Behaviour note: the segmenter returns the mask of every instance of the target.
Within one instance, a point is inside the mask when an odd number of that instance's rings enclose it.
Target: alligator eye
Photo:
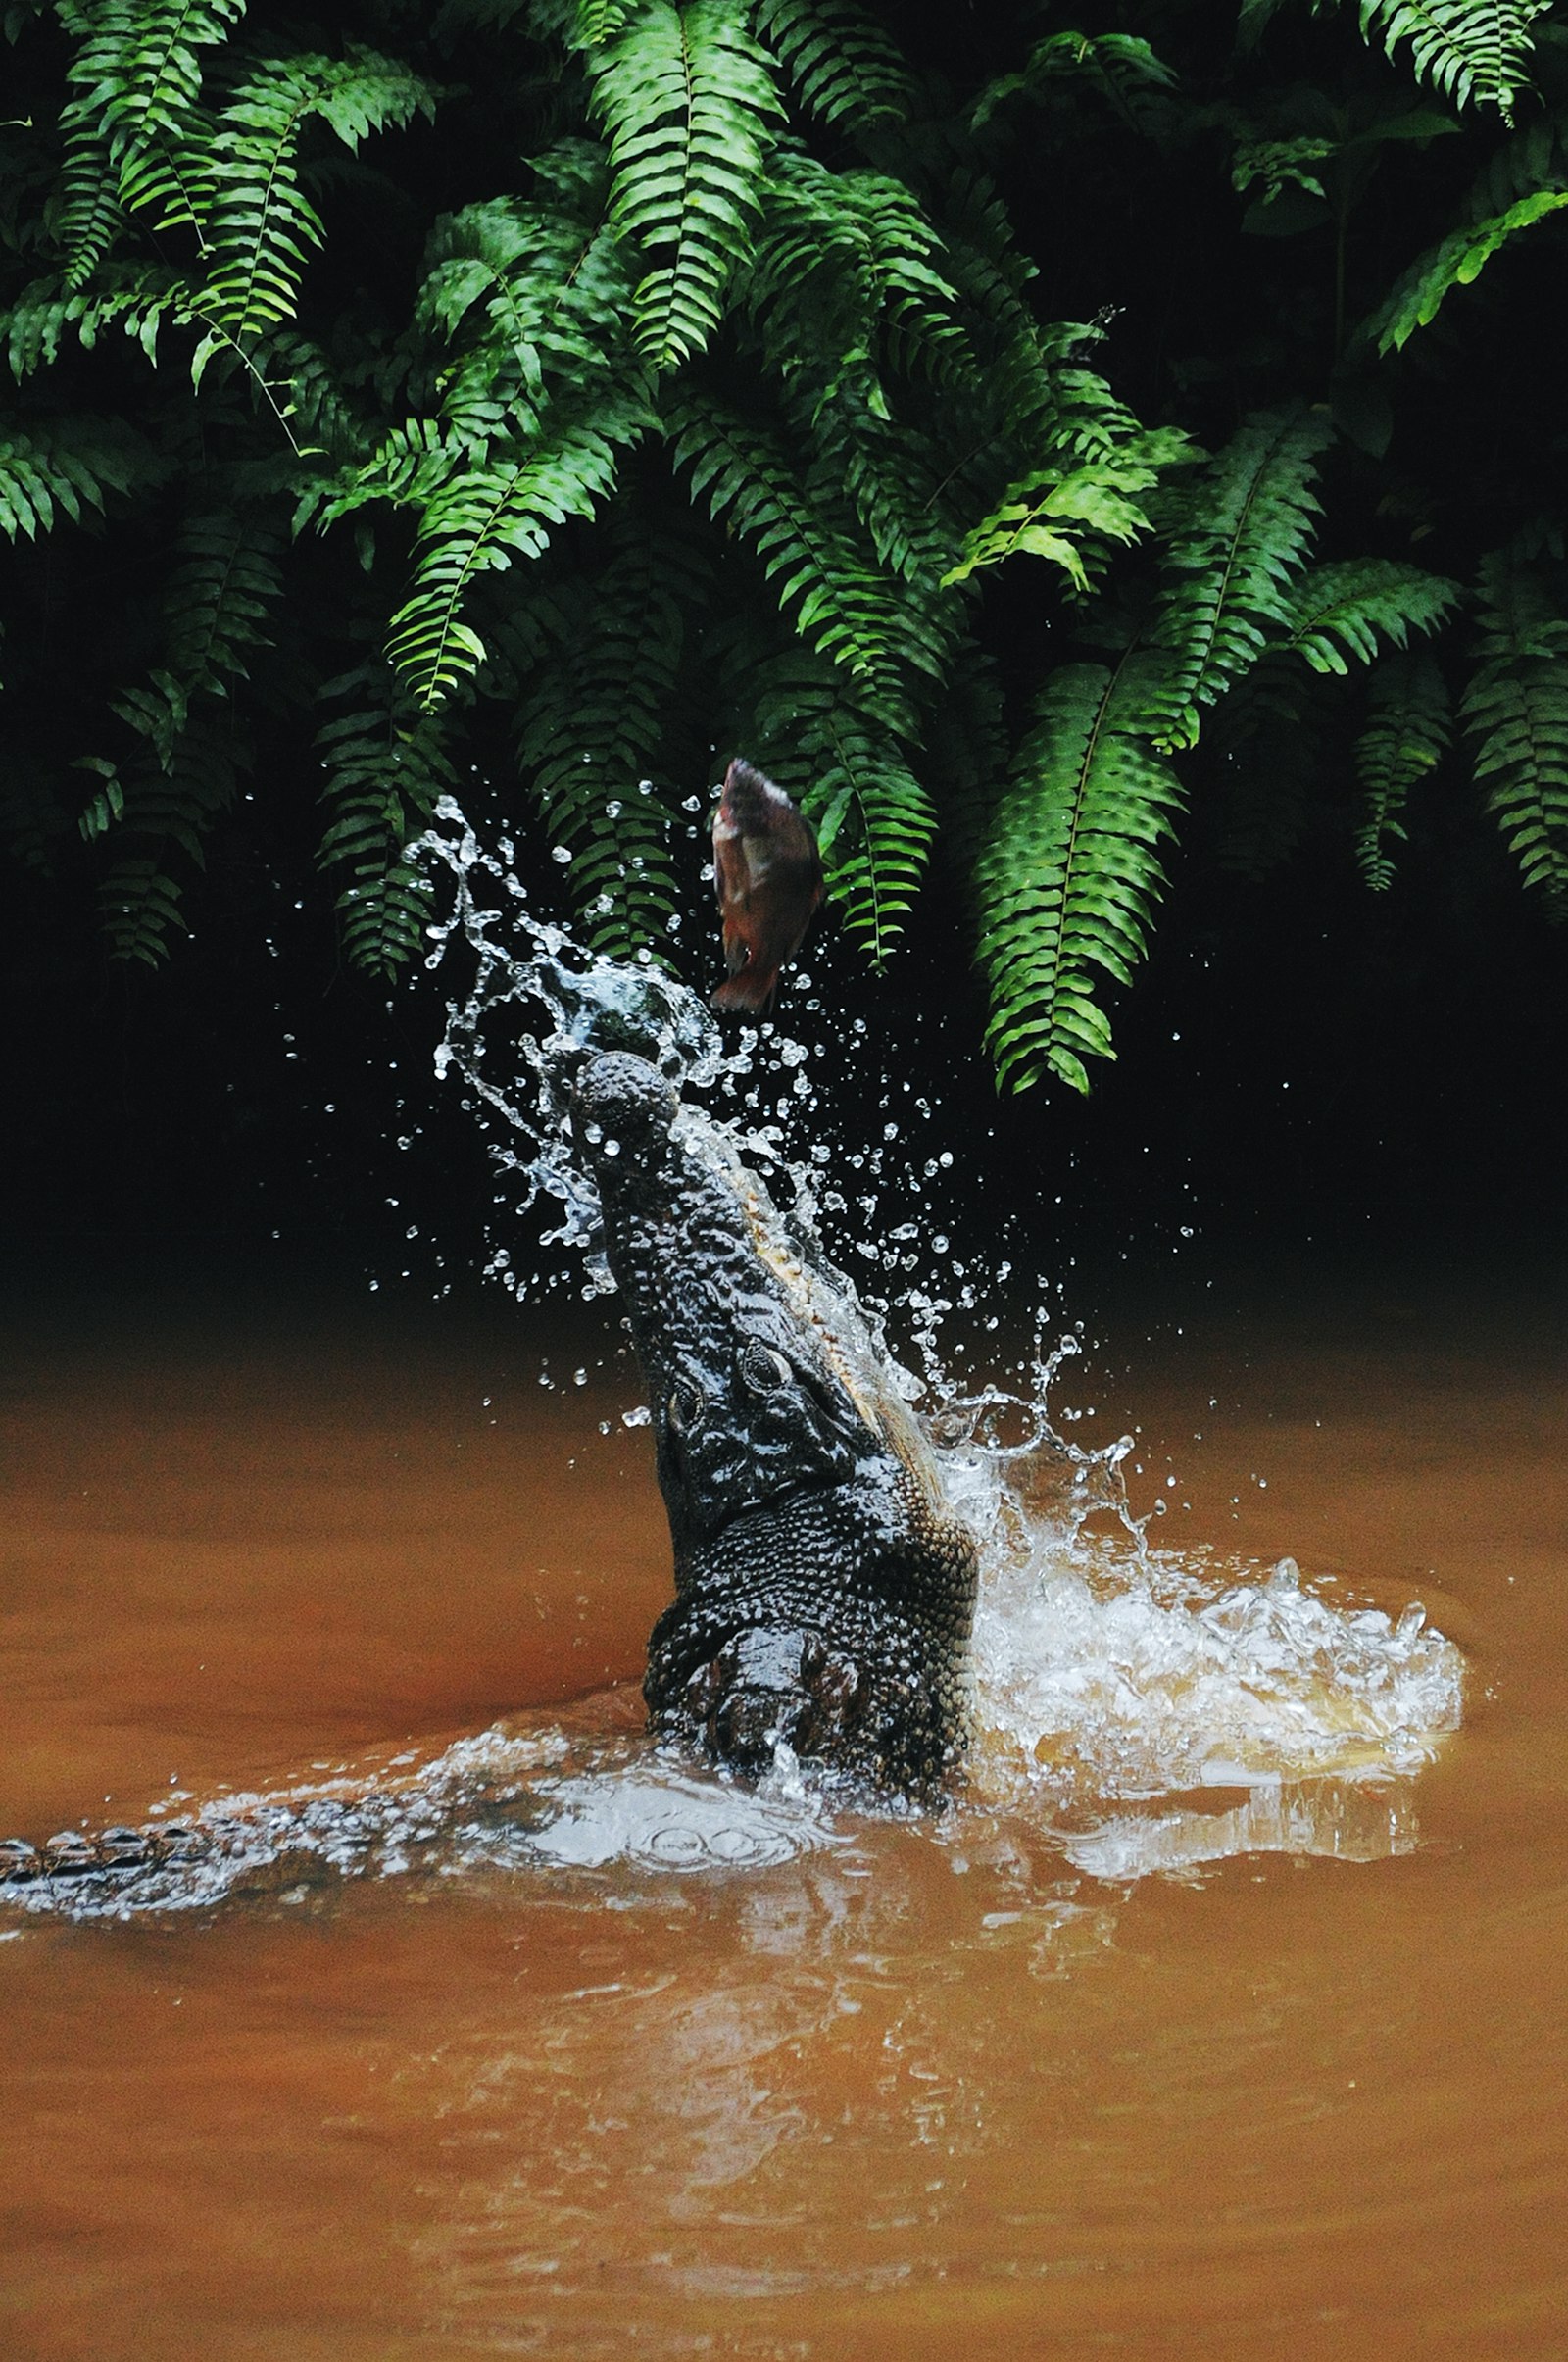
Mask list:
[[[666,1415],[669,1426],[678,1437],[701,1431],[706,1413],[706,1400],[701,1389],[690,1378],[681,1378],[674,1384],[666,1407]]]
[[[761,1394],[774,1393],[791,1384],[794,1376],[790,1363],[782,1353],[755,1338],[747,1344],[740,1356],[739,1368],[744,1383],[755,1392]]]

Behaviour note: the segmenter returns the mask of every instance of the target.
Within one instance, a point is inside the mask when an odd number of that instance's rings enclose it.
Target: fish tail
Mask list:
[[[715,1009],[732,1012],[739,1011],[760,1015],[770,1007],[779,978],[779,967],[759,967],[754,963],[743,968],[720,984],[711,996],[710,1005]]]

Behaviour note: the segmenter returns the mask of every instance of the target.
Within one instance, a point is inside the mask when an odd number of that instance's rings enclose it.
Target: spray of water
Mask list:
[[[471,984],[453,1002],[437,1066],[461,1079],[518,1208],[545,1195],[562,1212],[546,1244],[574,1252],[590,1297],[613,1289],[597,1243],[597,1205],[571,1152],[565,1086],[584,1048],[634,1047],[681,1088],[685,1138],[715,1169],[762,1187],[762,1202],[891,1386],[918,1409],[951,1501],[981,1540],[983,1576],[975,1644],[977,1784],[992,1798],[1025,1799],[1061,1819],[1065,1841],[1114,1874],[1272,1844],[1305,1850],[1320,1824],[1325,1851],[1387,1850],[1410,1831],[1403,1805],[1389,1818],[1389,1785],[1406,1777],[1459,1720],[1462,1684],[1459,1653],[1412,1607],[1396,1622],[1376,1608],[1348,1611],[1304,1587],[1293,1560],[1266,1571],[1197,1550],[1157,1550],[1130,1507],[1123,1473],[1130,1438],[1091,1451],[1064,1437],[1051,1407],[1051,1388],[1079,1347],[1072,1335],[1049,1343],[1043,1291],[1032,1348],[1009,1382],[965,1389],[950,1374],[946,1324],[981,1315],[1014,1274],[1006,1259],[985,1274],[956,1260],[945,1236],[913,1219],[877,1227],[881,1192],[826,1185],[826,1175],[882,1174],[902,1144],[896,1122],[875,1142],[823,1138],[825,1111],[812,1093],[810,1047],[773,1026],[726,1041],[698,998],[649,960],[634,969],[595,959],[529,911],[506,842],[488,851],[450,802],[420,850],[452,900],[431,925],[430,964],[450,979],[460,956],[471,961]],[[1182,1794],[1240,1791],[1248,1801],[1203,1814],[1196,1835],[1153,1805]],[[500,1243],[491,1267],[519,1293],[552,1282],[552,1270],[520,1275]],[[862,1260],[896,1282],[858,1295],[845,1272]],[[1348,1789],[1381,1791],[1368,1811],[1347,1807]],[[902,1366],[887,1343],[894,1326],[914,1368]]]
[[[950,1501],[979,1539],[982,1574],[975,1633],[972,1772],[966,1796],[930,1839],[962,1849],[969,1826],[1002,1812],[1046,1825],[1081,1875],[1114,1883],[1262,1850],[1374,1859],[1416,1844],[1412,1776],[1461,1715],[1459,1652],[1411,1605],[1397,1618],[1329,1602],[1285,1559],[1269,1570],[1197,1550],[1156,1549],[1131,1508],[1123,1474],[1131,1438],[1090,1451],[1064,1435],[1052,1393],[1080,1348],[1076,1335],[1052,1337],[1052,1298],[1037,1284],[1032,1340],[1004,1382],[960,1383],[952,1371],[1021,1281],[1009,1256],[964,1260],[929,1208],[956,1156],[912,1145],[916,1123],[933,1125],[931,1103],[870,1071],[857,1107],[909,1110],[866,1139],[813,1083],[814,1049],[774,1024],[723,1036],[702,1002],[650,959],[617,966],[529,910],[507,840],[487,848],[449,800],[416,850],[436,887],[427,962],[452,997],[436,1064],[487,1133],[499,1179],[489,1273],[521,1297],[571,1287],[590,1299],[612,1295],[595,1195],[572,1149],[569,1084],[586,1051],[633,1048],[679,1087],[687,1145],[738,1187],[827,1308],[868,1386],[901,1400],[922,1428]],[[309,1900],[321,1874],[508,1875],[536,1862],[562,1873],[735,1871],[834,1847],[853,1855],[857,1834],[781,1745],[773,1772],[754,1789],[708,1777],[592,1703],[562,1723],[527,1717],[444,1749],[267,1796],[226,1796],[196,1811],[197,1856],[72,1903],[78,1916],[208,1906],[240,1883],[291,1905]],[[19,1893],[23,1909],[60,1909],[52,1881]],[[522,1270],[513,1242],[530,1230],[540,1245]],[[877,1274],[858,1291],[845,1272]]]

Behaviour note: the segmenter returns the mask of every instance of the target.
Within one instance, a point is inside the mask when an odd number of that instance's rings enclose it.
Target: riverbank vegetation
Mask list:
[[[1525,922],[1568,909],[1568,605],[1554,301],[1568,235],[1568,19],[1534,0],[1366,0],[1362,7],[998,9],[918,28],[858,0],[360,0],[318,20],[257,0],[23,0],[10,8],[0,262],[4,731],[0,809],[11,894],[94,894],[117,960],[176,962],[209,866],[269,857],[270,813],[317,809],[316,853],[349,961],[390,979],[418,954],[425,885],[408,852],[443,792],[487,780],[539,883],[606,952],[663,959],[694,886],[683,809],[739,747],[797,793],[817,828],[842,927],[874,962],[893,960],[932,869],[964,903],[1000,1079],[1085,1087],[1159,918],[1173,861],[1266,879],[1295,859],[1344,874],[1336,924],[1396,890],[1411,840],[1448,876],[1507,849]]]

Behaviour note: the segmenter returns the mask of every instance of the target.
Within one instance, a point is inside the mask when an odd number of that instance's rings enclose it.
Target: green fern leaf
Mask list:
[[[446,440],[481,452],[494,440],[538,431],[552,393],[569,388],[579,399],[596,385],[630,375],[624,326],[632,287],[618,240],[602,217],[604,189],[582,189],[583,212],[503,199],[469,208],[442,223],[426,260],[430,267],[416,304],[416,320],[440,340],[460,347],[441,380],[441,408]]]
[[[784,612],[805,640],[837,663],[894,718],[902,709],[905,661],[936,674],[941,668],[941,650],[930,637],[912,628],[909,611],[894,603],[886,585],[802,489],[778,445],[710,400],[693,397],[670,408],[674,458],[689,472],[693,493],[754,549]]]
[[[1403,816],[1411,788],[1437,765],[1450,739],[1447,692],[1441,671],[1429,651],[1411,651],[1385,660],[1372,675],[1369,697],[1372,714],[1356,745],[1356,769],[1363,796],[1362,815],[1355,837],[1356,860],[1366,883],[1374,891],[1387,891],[1394,874],[1393,841],[1406,836]]]
[[[706,346],[718,322],[725,288],[736,264],[744,259],[760,202],[762,169],[781,103],[739,0],[693,0],[683,9],[666,0],[652,0],[613,46],[590,59],[596,108],[609,129],[613,179],[612,218],[621,234],[650,258],[633,300],[633,328],[639,351],[654,371],[663,372]]]
[[[153,473],[151,457],[132,434],[106,421],[61,416],[31,433],[18,427],[0,428],[0,529],[10,540],[32,539],[54,527],[57,512],[79,525],[90,511],[102,514],[107,492],[126,493]]]
[[[1422,256],[1399,279],[1384,306],[1368,320],[1362,333],[1368,339],[1376,338],[1379,353],[1401,349],[1418,328],[1431,324],[1447,293],[1455,286],[1472,284],[1493,255],[1516,233],[1568,205],[1568,190],[1542,190],[1517,201],[1502,214],[1459,229]]]
[[[1213,784],[1209,797],[1215,819],[1213,855],[1220,869],[1257,884],[1274,874],[1299,847],[1322,797],[1325,766],[1322,748],[1326,677],[1305,672],[1288,651],[1271,647],[1225,699],[1204,741]]]
[[[973,876],[979,914],[978,956],[991,992],[987,1036],[1002,1084],[1021,1091],[1050,1070],[1080,1092],[1088,1089],[1087,1058],[1113,1056],[1108,1021],[1095,999],[1096,970],[1125,983],[1144,954],[1148,925],[1164,879],[1156,855],[1183,798],[1174,771],[1152,752],[1142,730],[1156,696],[1150,658],[1133,655],[1115,669],[1080,664],[1056,671],[1043,692]]]
[[[1460,595],[1458,585],[1416,566],[1387,560],[1361,559],[1313,568],[1287,594],[1288,645],[1317,672],[1346,674],[1351,662],[1371,663],[1378,653],[1381,637],[1403,649],[1411,631],[1431,632],[1450,614]]]
[[[129,855],[115,864],[100,890],[100,908],[112,957],[121,961],[159,966],[168,955],[170,935],[187,925],[180,909],[180,889],[152,857]]]
[[[247,677],[245,651],[270,644],[267,619],[283,589],[281,533],[268,518],[230,507],[191,520],[182,531],[179,562],[165,593],[166,647],[169,668],[192,691],[224,696],[233,681]]]
[[[79,104],[67,109],[61,118],[66,145],[57,197],[51,210],[53,238],[64,260],[65,283],[72,291],[84,289],[120,233],[125,218],[120,198],[119,175],[107,141]]]
[[[422,515],[419,549],[412,594],[391,620],[387,652],[421,706],[429,710],[473,673],[485,654],[483,643],[461,613],[477,576],[540,555],[553,528],[570,517],[588,517],[613,483],[617,447],[635,440],[651,421],[640,406],[607,406],[589,422],[563,430],[530,449],[463,470],[434,492]]]
[[[322,698],[352,705],[323,723],[317,740],[326,776],[322,794],[329,819],[318,851],[322,867],[346,877],[338,899],[345,951],[354,966],[387,979],[408,966],[421,949],[428,912],[428,883],[405,854],[429,821],[439,797],[455,787],[455,774],[437,717],[416,713],[390,669],[382,664],[368,664],[323,685]]]
[[[938,822],[934,800],[912,768],[906,740],[874,710],[869,712],[834,664],[798,640],[757,649],[753,629],[742,621],[734,651],[710,650],[729,697],[720,697],[720,721],[729,743],[745,746],[765,770],[792,794],[811,820],[823,858],[827,894],[847,933],[879,965],[897,947],[929,859]]]
[[[970,113],[970,127],[980,128],[1005,101],[1019,94],[1038,99],[1066,85],[1085,84],[1111,102],[1116,111],[1139,123],[1150,93],[1170,89],[1176,76],[1143,37],[1117,32],[1088,35],[1075,31],[1056,31],[1036,44],[1022,70],[1000,77],[988,84]]]
[[[1019,553],[1042,556],[1061,566],[1078,592],[1088,593],[1091,569],[1102,571],[1112,544],[1129,544],[1150,529],[1150,517],[1137,497],[1158,483],[1162,468],[1197,456],[1187,437],[1177,430],[1160,430],[1132,439],[1110,458],[1061,469],[1038,470],[1009,488],[1002,504],[968,533],[958,562],[943,579],[952,584]]]
[[[636,9],[637,0],[577,0],[572,44],[579,49],[591,50],[604,47],[619,35]]]
[[[1255,414],[1213,461],[1186,502],[1185,515],[1167,549],[1164,591],[1153,636],[1173,657],[1154,736],[1167,751],[1197,743],[1200,707],[1214,703],[1260,656],[1272,631],[1294,624],[1289,589],[1310,546],[1318,505],[1311,488],[1317,460],[1333,432],[1328,417],[1302,408]]]
[[[752,17],[758,34],[781,64],[802,105],[828,127],[857,133],[906,122],[916,101],[916,86],[900,53],[881,25],[853,0],[756,0]]]
[[[91,31],[73,61],[69,75],[81,94],[81,106],[102,125],[117,165],[130,151],[181,135],[201,90],[201,49],[222,43],[245,12],[246,0],[99,0],[90,17]]]
[[[861,721],[843,706],[801,732],[802,752],[811,770],[801,800],[821,843],[829,898],[840,912],[845,931],[879,965],[885,963],[901,937],[929,860],[937,826],[937,811],[928,791],[911,769],[905,750],[891,734]]]
[[[1408,40],[1417,75],[1461,106],[1480,100],[1495,106],[1508,119],[1526,76],[1535,22],[1547,12],[1550,0],[1361,0],[1360,19],[1363,36],[1379,36],[1391,58],[1399,44]]]
[[[1481,572],[1481,657],[1460,707],[1475,749],[1475,776],[1489,785],[1487,808],[1495,815],[1527,884],[1543,892],[1559,915],[1568,910],[1568,627],[1540,573],[1500,552],[1484,561]]]
[[[1477,224],[1506,214],[1518,201],[1545,189],[1559,189],[1568,183],[1568,110],[1559,105],[1536,117],[1495,149],[1485,163],[1471,185],[1465,208],[1468,220]]]
[[[522,702],[519,758],[553,847],[565,858],[568,883],[588,943],[597,952],[625,960],[647,951],[663,960],[684,897],[672,867],[673,809],[655,785],[659,754],[685,644],[687,612],[704,585],[684,543],[625,523],[613,538],[609,565],[559,611],[556,639]]]
[[[205,287],[195,308],[211,324],[210,342],[241,345],[293,317],[299,280],[308,253],[322,243],[321,220],[299,186],[297,152],[302,127],[310,118],[323,119],[352,151],[370,131],[406,123],[416,112],[433,113],[434,94],[429,84],[396,61],[358,51],[342,60],[308,56],[270,60],[249,77],[216,121],[209,167],[212,185],[207,234],[211,252]],[[204,352],[192,368],[198,381]]]

